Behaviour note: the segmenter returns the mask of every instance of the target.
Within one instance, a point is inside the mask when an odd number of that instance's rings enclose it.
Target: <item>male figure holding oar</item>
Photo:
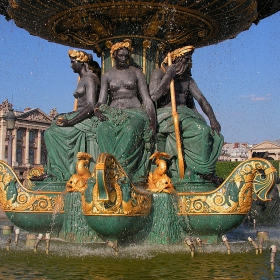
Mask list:
[[[157,150],[167,152],[172,158],[171,172],[173,178],[195,179],[204,178],[211,180],[214,178],[215,166],[223,144],[223,137],[220,133],[221,129],[211,106],[200,90],[191,76],[192,56],[194,50],[194,46],[186,46],[170,53],[172,64],[167,67],[168,58],[166,57],[162,63],[162,67],[154,70],[151,75],[150,88],[150,92],[152,100],[157,102],[157,119],[158,123],[157,132]],[[198,102],[202,110],[207,116],[210,122],[210,128],[207,124],[204,118],[196,110],[194,99]],[[178,143],[181,148],[182,157],[184,162],[183,175],[181,177],[182,169],[180,161],[181,156],[178,153]],[[180,140],[176,136],[177,128],[179,130]],[[175,104],[171,101],[175,99]]]

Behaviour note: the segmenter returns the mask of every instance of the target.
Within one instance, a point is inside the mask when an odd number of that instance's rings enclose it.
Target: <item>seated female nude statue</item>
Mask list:
[[[51,176],[52,180],[67,181],[76,170],[75,167],[77,160],[76,156],[78,152],[89,152],[95,159],[94,155],[98,153],[95,151],[96,147],[92,142],[93,139],[96,132],[96,128],[99,122],[93,113],[98,97],[98,91],[100,84],[98,76],[93,72],[100,73],[100,68],[97,62],[92,61],[92,56],[82,51],[72,50],[68,52],[71,62],[71,67],[75,73],[79,73],[79,81],[76,89],[73,94],[77,101],[77,110],[73,112],[58,115],[50,127],[44,134],[44,138],[48,155],[47,174],[40,176],[44,179]]]
[[[108,70],[102,77],[100,95],[97,105],[94,110],[95,115],[103,122],[97,127],[97,139],[100,152],[104,152],[114,155],[127,173],[134,182],[139,182],[147,176],[147,165],[149,157],[151,144],[150,138],[155,131],[155,111],[154,106],[149,94],[144,74],[141,70],[128,64],[130,56],[131,48],[130,41],[115,43],[111,49],[111,55],[115,62],[115,66]],[[140,95],[141,102],[138,97]]]
[[[158,124],[157,137],[158,141],[156,150],[168,153],[174,159],[171,168],[172,177],[178,177],[178,167],[176,163],[177,159],[176,140],[172,114],[170,94],[170,81],[174,78],[176,104],[179,117],[180,127],[180,132],[185,169],[185,179],[187,174],[193,178],[193,175],[208,179],[215,173],[215,165],[221,150],[223,143],[223,138],[220,133],[221,129],[219,122],[218,122],[211,106],[197,86],[194,80],[191,76],[192,58],[194,47],[188,46],[176,50],[171,53],[172,65],[167,67],[167,58],[162,62],[162,67],[154,70],[151,75],[150,92],[152,100],[157,102],[157,118]],[[209,119],[210,123],[210,128],[207,124],[204,118],[200,115],[196,109],[194,99],[197,101],[203,111]]]

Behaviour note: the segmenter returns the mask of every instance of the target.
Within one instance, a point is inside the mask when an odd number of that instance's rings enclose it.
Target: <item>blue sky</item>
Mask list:
[[[249,30],[239,34],[236,38],[214,45],[198,49],[194,53],[192,74],[199,87],[212,106],[221,125],[223,134],[226,142],[248,142],[252,144],[259,143],[265,140],[273,141],[280,138],[280,24],[280,12],[263,20],[257,25],[253,24]],[[0,48],[1,52],[0,67],[0,103],[6,99],[13,103],[15,109],[22,110],[27,107],[40,109],[47,113],[53,108],[57,108],[59,113],[72,111],[74,102],[72,94],[76,87],[77,75],[72,72],[67,52],[71,47],[59,45],[31,35],[26,31],[17,27],[12,20],[8,22],[0,15]]]

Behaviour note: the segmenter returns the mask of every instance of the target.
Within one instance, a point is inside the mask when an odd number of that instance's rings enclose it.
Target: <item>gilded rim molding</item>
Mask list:
[[[222,185],[214,191],[197,193],[193,192],[178,192],[179,199],[178,206],[179,210],[178,215],[185,215],[220,214],[218,215],[232,214],[236,215],[241,214],[247,214],[250,210],[253,199],[253,191],[259,199],[265,201],[269,201],[268,194],[275,182],[276,176],[276,171],[275,167],[271,165],[269,161],[262,159],[249,159],[236,168]]]
[[[12,169],[4,162],[0,160],[0,203],[4,211],[22,212],[43,213],[52,213],[52,214],[64,212],[64,202],[60,192],[48,191],[50,192],[37,190],[33,191],[27,189],[23,186]]]
[[[130,2],[126,4],[117,2],[111,3],[103,3],[88,5],[82,7],[75,7],[59,13],[49,19],[47,23],[48,32],[60,40],[67,41],[70,36],[81,42],[85,46],[94,46],[108,40],[114,40],[124,38],[140,38],[162,42],[168,44],[175,45],[179,43],[183,46],[189,32],[197,32],[197,37],[201,38],[200,42],[211,39],[215,36],[218,25],[215,20],[208,16],[187,8],[176,6],[176,11],[173,5],[165,4],[163,9],[162,3],[146,2]],[[164,25],[170,25],[170,22],[164,22],[154,18],[159,14],[169,14],[178,19],[181,19],[180,24],[187,24],[182,20],[189,17],[188,25],[192,22],[197,22],[196,26],[192,26],[188,28],[179,27],[183,30],[178,37],[175,36],[179,31],[161,38],[157,37],[155,33]],[[124,30],[122,34],[116,36],[114,30],[116,23],[125,21],[142,23],[140,24],[151,28],[143,28],[139,33],[127,32]],[[72,32],[61,34],[57,33],[56,28],[63,21],[70,25],[65,29],[77,28],[78,32],[74,33]],[[96,33],[91,33],[87,38],[83,40],[80,27],[91,26],[94,24],[96,25]],[[85,23],[79,27],[74,25],[74,21]],[[90,18],[92,25],[88,21],[86,24],[86,18]],[[145,34],[146,30],[150,30],[150,34]],[[149,15],[151,12],[151,6],[153,10],[153,15]],[[135,17],[135,9],[139,13]],[[121,11],[118,18],[117,11]],[[204,39],[206,32],[208,33]],[[153,24],[153,27],[149,27]]]
[[[121,40],[125,38],[149,40],[169,45],[172,50],[189,44],[199,47],[215,44],[230,38],[249,28],[258,15],[258,3],[254,0],[210,0],[200,1],[194,0],[174,2],[166,0],[162,1],[128,1],[124,2],[119,0],[106,2],[96,1],[41,0],[27,1],[9,0],[9,5],[6,11],[19,27],[24,28],[32,34],[47,40],[77,48],[92,49],[101,56],[106,40]]]

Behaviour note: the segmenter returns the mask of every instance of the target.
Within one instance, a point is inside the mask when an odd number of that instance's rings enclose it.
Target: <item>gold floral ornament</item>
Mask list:
[[[171,51],[171,56],[172,62],[177,58],[189,53],[192,54],[194,52],[195,48],[195,47],[188,45],[190,46],[187,46],[177,49],[172,52]],[[167,56],[166,56],[161,65],[161,68],[165,70],[164,64],[168,65],[168,60]]]
[[[132,51],[131,40],[127,39],[128,40],[124,40],[123,42],[114,43],[116,44],[112,45],[110,52],[111,57],[113,57],[114,52],[118,50],[123,48],[127,48],[131,54]]]
[[[69,57],[76,59],[76,61],[84,63],[87,63],[89,61],[89,57],[85,52],[81,51],[73,50],[69,50],[68,53]]]

